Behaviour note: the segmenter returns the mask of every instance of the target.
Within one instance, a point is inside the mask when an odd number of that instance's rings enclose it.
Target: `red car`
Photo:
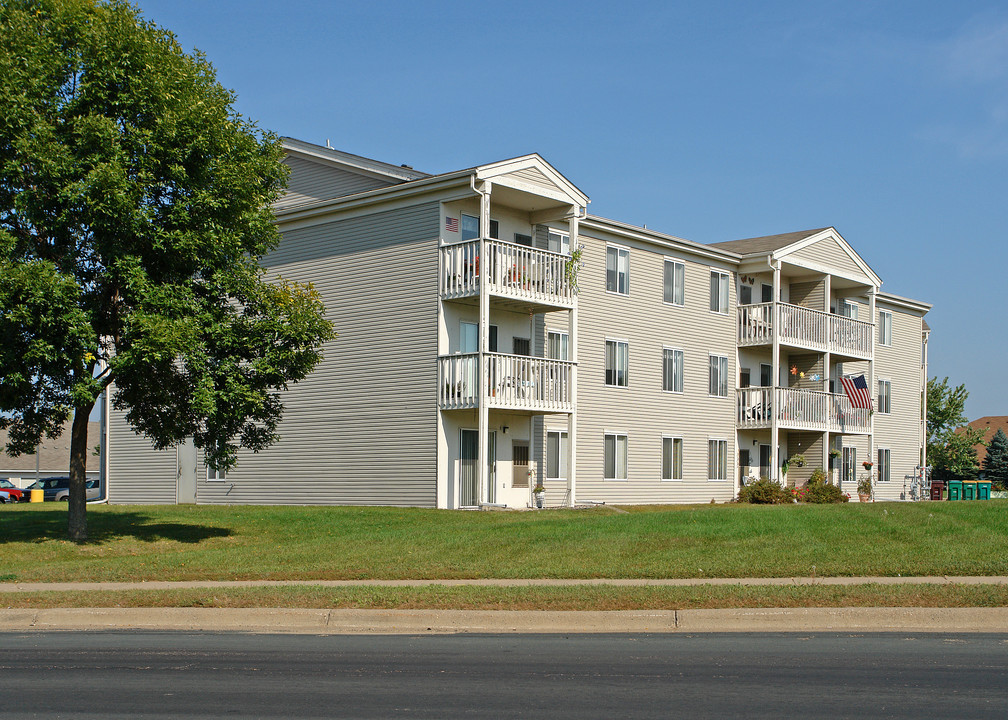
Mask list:
[[[23,502],[23,491],[15,486],[9,479],[3,478],[0,481],[0,490],[6,491],[10,496],[13,502]]]

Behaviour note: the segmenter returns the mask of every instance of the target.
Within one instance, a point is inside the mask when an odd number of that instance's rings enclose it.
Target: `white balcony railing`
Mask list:
[[[798,388],[768,387],[751,387],[738,390],[737,424],[740,429],[758,429],[771,427],[775,414],[779,428],[855,434],[866,434],[870,432],[870,414],[867,409],[853,408],[846,395]]]
[[[479,256],[479,240],[472,240],[440,247],[439,291],[444,298],[463,297],[478,295],[480,281],[486,269],[490,293],[534,302],[569,306],[573,304],[575,295],[566,270],[569,258],[563,254],[498,240],[486,240],[488,259],[484,263]]]
[[[573,410],[572,380],[573,362],[510,354],[490,353],[487,357],[488,405],[495,408],[525,410],[536,412],[569,412]],[[471,353],[438,357],[438,405],[445,409],[462,409],[479,407],[479,354]]]
[[[782,344],[822,352],[830,352],[867,359],[871,356],[872,344],[872,323],[786,303],[778,303],[780,318],[779,339]],[[773,343],[773,302],[738,306],[738,345],[743,346],[764,345]]]

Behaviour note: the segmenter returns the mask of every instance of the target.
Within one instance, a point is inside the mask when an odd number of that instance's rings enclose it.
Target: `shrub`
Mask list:
[[[740,488],[737,500],[744,503],[757,504],[780,504],[792,502],[792,494],[778,483],[767,478],[763,477]]]
[[[810,482],[807,486],[801,501],[809,503],[838,503],[847,502],[850,498],[837,486],[825,483],[813,484]]]

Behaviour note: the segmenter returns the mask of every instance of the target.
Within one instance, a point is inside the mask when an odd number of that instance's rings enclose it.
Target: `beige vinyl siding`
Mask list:
[[[556,184],[538,169],[532,167],[510,173],[511,176],[527,183],[552,191],[556,191]]]
[[[108,462],[108,498],[110,503],[125,504],[174,504],[176,500],[177,455],[174,449],[160,451],[154,450],[149,439],[135,433],[126,421],[124,413],[111,408],[108,426],[109,445]]]
[[[822,267],[827,267],[838,274],[857,279],[862,280],[866,283],[870,282],[869,278],[857,264],[835,240],[828,238],[812,244],[793,253],[788,254],[787,259],[799,263],[804,260]]]
[[[878,332],[874,332],[875,344],[875,385],[872,389],[873,401],[877,403],[877,380],[882,379],[891,380],[891,413],[885,414],[878,412],[874,414],[875,446],[891,449],[890,483],[879,483],[876,493],[879,498],[900,499],[904,491],[905,476],[913,474],[920,460],[921,408],[921,389],[922,385],[921,350],[922,316],[896,306],[887,305],[880,298],[877,310],[892,311],[893,320],[892,346],[878,345]],[[871,461],[877,464],[877,453],[873,450]],[[909,490],[909,480],[905,486]]]
[[[392,179],[381,179],[307,159],[288,155],[284,161],[291,169],[287,191],[277,204],[278,209],[315,201],[335,198],[397,184]]]
[[[733,497],[737,478],[734,409],[737,380],[734,293],[730,293],[728,314],[712,313],[709,308],[710,269],[730,271],[730,267],[620,236],[584,230],[578,239],[584,246],[584,265],[579,278],[577,480],[578,499],[628,503],[725,501]],[[603,444],[606,431],[628,434],[628,481],[603,481]],[[605,292],[605,257],[607,240],[629,248],[629,295],[621,295]],[[629,348],[629,387],[609,387],[604,384],[605,339],[627,340]],[[683,481],[661,481],[661,436],[683,436],[684,445]],[[678,394],[662,392],[662,359],[663,345],[684,349],[684,393]],[[685,263],[685,305],[681,307],[663,304],[663,267],[667,256]],[[728,481],[707,481],[708,439],[728,440]],[[708,397],[709,353],[728,356],[728,397]],[[563,329],[567,319],[558,314],[545,317],[548,329]]]
[[[820,310],[829,309],[825,307],[825,284],[823,280],[798,283],[791,283],[789,289],[790,303],[815,310]]]
[[[786,440],[783,444],[786,450],[786,455],[781,461],[791,458],[796,454],[804,455],[806,462],[802,467],[791,465],[786,476],[786,481],[789,486],[800,487],[806,483],[816,468],[823,468],[822,458],[824,433],[795,431],[786,431]]]

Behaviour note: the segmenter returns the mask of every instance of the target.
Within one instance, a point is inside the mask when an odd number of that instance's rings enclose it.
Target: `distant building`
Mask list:
[[[1008,416],[985,416],[968,423],[968,427],[983,431],[983,443],[975,446],[977,453],[978,462],[981,466],[986,456],[987,449],[986,445],[992,440],[998,429],[1003,430],[1008,436]]]
[[[15,484],[22,488],[34,481],[38,477],[47,477],[57,475],[69,475],[71,420],[67,419],[60,436],[55,440],[43,437],[38,454],[38,474],[36,475],[36,453],[23,455],[13,458],[1,449],[7,446],[8,431],[4,430],[0,431],[0,477],[18,479]],[[100,441],[100,422],[88,422],[88,439],[89,455],[87,463],[87,474],[89,478],[98,478],[100,474],[99,458],[95,451]]]

